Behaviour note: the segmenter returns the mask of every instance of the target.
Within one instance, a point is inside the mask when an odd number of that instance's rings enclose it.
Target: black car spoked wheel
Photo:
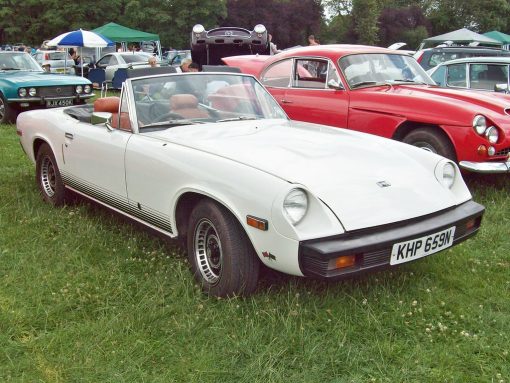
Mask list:
[[[66,191],[53,153],[47,144],[43,144],[38,151],[36,161],[36,182],[45,201],[55,206],[60,206],[65,203]]]
[[[404,137],[403,142],[423,149],[450,159],[456,161],[455,151],[449,139],[445,135],[444,133],[428,128],[420,128],[410,132],[409,134]]]
[[[16,114],[12,107],[8,103],[4,96],[0,92],[0,123],[8,123],[13,122],[14,119]]]
[[[195,278],[201,285],[203,290],[211,295],[223,297],[229,296],[248,295],[255,290],[258,278],[260,263],[243,229],[232,214],[223,207],[210,200],[202,200],[192,211],[189,222],[187,241],[188,256]]]

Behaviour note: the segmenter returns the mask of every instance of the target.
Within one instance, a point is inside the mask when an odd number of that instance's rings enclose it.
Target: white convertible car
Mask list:
[[[25,152],[36,165],[36,179],[44,199],[55,206],[63,204],[70,189],[169,236],[185,240],[192,270],[206,292],[219,296],[249,294],[256,288],[260,264],[293,275],[334,279],[415,260],[452,246],[474,235],[480,226],[484,208],[473,201],[455,163],[422,149],[383,138],[342,129],[291,121],[258,81],[252,76],[230,73],[194,73],[150,76],[127,79],[119,97],[106,97],[88,105],[22,113],[17,120],[17,129]]]

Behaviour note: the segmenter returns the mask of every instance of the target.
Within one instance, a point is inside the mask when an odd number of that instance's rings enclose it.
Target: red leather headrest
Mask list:
[[[198,106],[198,100],[194,95],[190,94],[178,94],[180,95],[175,95],[170,98],[170,106],[171,110],[178,109],[193,108],[197,108]]]
[[[108,97],[100,98],[94,101],[94,111],[97,112],[101,112],[118,113],[120,101],[120,98],[115,96],[110,96],[112,97]]]

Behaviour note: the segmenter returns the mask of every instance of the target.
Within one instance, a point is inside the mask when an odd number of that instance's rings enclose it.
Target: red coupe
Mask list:
[[[242,72],[254,74],[265,86],[292,119],[346,128],[396,139],[439,154],[457,161],[464,170],[486,173],[510,173],[510,95],[438,88],[412,56],[383,48],[349,45],[319,45],[288,50],[273,56],[235,56],[222,59],[227,65],[241,68]]]

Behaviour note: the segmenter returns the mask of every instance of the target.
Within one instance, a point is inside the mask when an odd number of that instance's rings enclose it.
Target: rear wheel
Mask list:
[[[455,151],[449,139],[444,135],[446,134],[430,128],[420,128],[412,131],[404,137],[403,142],[423,149],[450,159],[456,161]]]
[[[66,192],[55,157],[50,147],[46,144],[42,144],[38,151],[36,159],[36,181],[44,200],[49,203],[55,206],[62,206],[66,200]]]
[[[0,92],[0,123],[4,124],[5,123],[15,122],[14,121],[16,117],[16,110],[10,105],[8,103],[4,96]]]
[[[211,295],[222,297],[244,295],[249,295],[255,290],[258,279],[260,263],[243,229],[234,216],[225,208],[210,200],[203,200],[196,205],[190,216],[187,239],[188,258],[195,278],[201,285],[203,290]]]

